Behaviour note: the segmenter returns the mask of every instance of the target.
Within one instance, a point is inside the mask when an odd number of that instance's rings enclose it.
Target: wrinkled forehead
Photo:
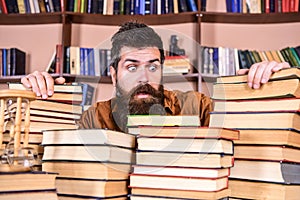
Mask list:
[[[122,47],[120,53],[120,61],[123,62],[127,59],[135,60],[139,62],[145,62],[156,59],[159,59],[160,62],[160,52],[158,48],[156,47],[143,47],[139,48],[129,47]]]

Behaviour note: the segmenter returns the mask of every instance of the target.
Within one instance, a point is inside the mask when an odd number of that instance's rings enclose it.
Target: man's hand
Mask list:
[[[280,63],[273,61],[269,62],[267,61],[263,61],[265,62],[261,62],[253,64],[250,68],[251,69],[241,69],[237,71],[238,76],[239,75],[243,75],[248,73],[248,86],[251,88],[257,89],[260,88],[261,85],[267,83],[272,73],[276,72],[284,68],[288,68],[290,67],[289,63],[285,62]]]
[[[32,88],[32,90],[38,97],[42,97],[44,99],[48,98],[48,96],[52,96],[54,92],[54,82],[57,84],[63,84],[65,81],[65,79],[61,77],[58,78],[54,80],[49,73],[45,72],[40,72],[36,71],[26,76],[21,79],[21,83],[27,88]]]

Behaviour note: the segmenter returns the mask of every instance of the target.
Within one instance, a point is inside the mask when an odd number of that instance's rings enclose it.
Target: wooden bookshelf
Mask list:
[[[61,12],[46,13],[30,14],[0,14],[0,25],[26,25],[49,24],[62,24],[62,29],[61,42],[63,46],[72,46],[72,24],[85,24],[96,25],[117,26],[126,21],[137,20],[145,23],[149,25],[170,25],[186,23],[194,23],[198,24],[196,31],[196,40],[199,44],[201,40],[201,23],[220,23],[243,24],[263,24],[286,23],[291,23],[300,22],[300,12],[282,13],[272,13],[254,14],[234,13],[200,12],[190,12],[175,14],[149,15],[107,15],[97,14],[77,13],[66,11]],[[202,75],[198,72],[193,74],[188,74],[183,76],[186,80],[198,82],[198,90],[201,91],[201,81],[214,81],[216,77],[215,75]],[[111,83],[110,78],[101,77],[99,81],[97,77],[83,76],[75,76],[67,74],[59,74],[68,80],[85,81],[95,82],[96,79],[101,83]],[[0,83],[11,82],[16,82],[20,80],[20,76],[6,77],[2,76],[0,79]],[[164,78],[166,82],[179,82],[184,79],[181,77],[176,77],[173,76]]]
[[[280,13],[263,13],[259,14],[231,13],[227,13],[207,12],[202,12],[197,16],[200,17],[202,22],[209,23],[223,23],[244,24],[262,24],[281,23],[289,23],[300,22],[300,12]]]

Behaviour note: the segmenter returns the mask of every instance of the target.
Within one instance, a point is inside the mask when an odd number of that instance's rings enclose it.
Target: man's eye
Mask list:
[[[158,67],[157,65],[151,65],[148,67],[149,71],[153,72],[157,71]]]
[[[131,65],[127,67],[128,71],[133,72],[137,71],[137,67],[133,65]]]

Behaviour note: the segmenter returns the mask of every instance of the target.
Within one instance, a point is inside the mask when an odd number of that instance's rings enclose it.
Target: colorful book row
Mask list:
[[[192,11],[193,12],[197,12],[197,4],[195,0],[99,0],[95,1],[91,0],[70,0],[67,4],[67,11],[83,13],[94,13],[108,15],[116,15],[120,14],[133,15],[161,14],[173,13],[188,12]]]
[[[201,73],[206,74],[214,74],[224,76],[231,75],[235,75],[237,70],[246,68],[250,68],[252,64],[259,62],[265,61],[288,62],[292,66],[300,66],[300,46],[294,47],[288,47],[278,50],[264,50],[266,51],[258,50],[249,50],[247,49],[243,50],[234,48],[220,47],[212,47],[202,46],[199,57],[200,61]]]
[[[0,0],[0,3],[1,13],[8,14],[14,13],[19,14],[41,13],[60,12],[63,10],[60,2],[64,0]]]
[[[226,0],[226,11],[228,12],[241,13],[278,13],[295,12],[299,12],[299,0]]]

